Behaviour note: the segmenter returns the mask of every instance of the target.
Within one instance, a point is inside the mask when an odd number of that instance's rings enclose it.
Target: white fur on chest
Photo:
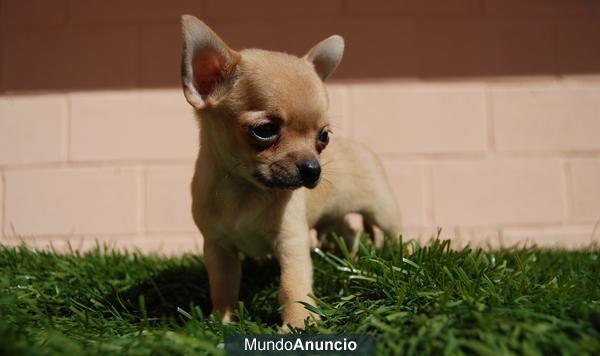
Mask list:
[[[273,247],[274,237],[262,228],[260,221],[248,219],[244,216],[238,216],[238,218],[233,220],[221,221],[217,220],[212,223],[214,229],[218,231],[218,237],[222,242],[233,246],[240,252],[248,256],[255,257],[263,257],[272,253]]]
[[[254,257],[262,257],[272,253],[275,239],[279,226],[278,220],[274,216],[276,202],[257,195],[247,190],[238,189],[227,184],[227,181],[221,181],[216,190],[217,194],[197,198],[203,202],[198,205],[199,211],[193,212],[199,216],[200,228],[205,237],[217,241],[221,244],[232,247],[246,255]]]

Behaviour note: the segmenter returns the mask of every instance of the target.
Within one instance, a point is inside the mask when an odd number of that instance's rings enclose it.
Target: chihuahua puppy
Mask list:
[[[381,165],[371,152],[356,142],[340,139],[330,140],[327,93],[323,81],[331,75],[341,61],[344,45],[342,37],[334,35],[317,44],[302,58],[287,54],[256,49],[233,51],[205,24],[193,16],[183,15],[182,20],[183,41],[182,64],[183,94],[194,109],[200,125],[200,147],[191,188],[193,217],[204,238],[204,258],[209,277],[212,308],[225,322],[230,320],[237,305],[241,274],[240,254],[252,257],[271,255],[277,259],[281,268],[279,299],[283,306],[282,319],[285,326],[304,327],[305,320],[311,316],[300,302],[311,303],[312,283],[312,265],[310,251],[310,228],[316,228],[322,235],[341,226],[345,215],[354,212],[362,214],[366,227],[376,225],[387,234],[394,235],[400,232],[397,206]]]

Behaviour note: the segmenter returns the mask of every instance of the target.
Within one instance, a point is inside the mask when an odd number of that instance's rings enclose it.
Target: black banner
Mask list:
[[[231,334],[225,336],[225,349],[228,355],[362,355],[372,355],[375,350],[375,341],[373,336],[364,334],[275,334],[271,335],[265,334]]]

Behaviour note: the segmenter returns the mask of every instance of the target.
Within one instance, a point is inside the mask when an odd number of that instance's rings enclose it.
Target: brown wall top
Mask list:
[[[600,0],[398,0],[394,1],[328,0],[283,1],[277,0],[233,1],[229,0],[0,0],[0,91],[20,91],[179,86],[179,61],[180,49],[179,16],[184,13],[194,14],[208,23],[234,48],[258,47],[301,55],[318,41],[334,33],[345,36],[347,51],[335,79],[394,78],[441,78],[528,75],[560,75],[600,72]]]

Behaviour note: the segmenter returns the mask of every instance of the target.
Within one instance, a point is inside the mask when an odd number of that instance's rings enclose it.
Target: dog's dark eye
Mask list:
[[[329,141],[329,133],[328,129],[323,129],[319,135],[318,139],[322,145],[327,145]]]
[[[266,142],[273,141],[278,138],[280,126],[275,123],[268,122],[270,123],[265,123],[261,124],[251,127],[250,131],[254,138],[260,141]]]

